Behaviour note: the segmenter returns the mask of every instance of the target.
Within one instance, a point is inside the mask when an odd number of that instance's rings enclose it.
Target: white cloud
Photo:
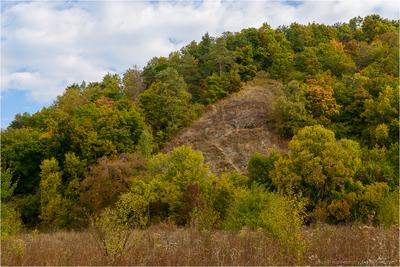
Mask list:
[[[155,56],[166,55],[193,40],[199,40],[205,32],[215,35],[227,31],[237,31],[247,27],[259,27],[264,21],[274,27],[296,21],[301,23],[316,22],[331,24],[346,21],[353,17],[377,13],[392,19],[398,19],[398,4],[394,1],[379,0],[355,1],[314,1],[310,0],[290,5],[286,2],[274,1],[253,1],[223,2],[218,1],[192,2],[161,2],[157,4],[145,2],[113,2],[109,1],[68,3],[52,2],[23,2],[3,7],[1,29],[2,82],[1,86],[2,90],[27,90],[36,101],[47,102],[62,92],[66,85],[73,83],[79,83],[83,80],[90,81],[100,80],[103,75],[112,70],[122,72],[134,64],[143,67],[148,60]]]

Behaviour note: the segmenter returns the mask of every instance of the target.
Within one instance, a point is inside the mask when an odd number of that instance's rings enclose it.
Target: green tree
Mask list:
[[[264,24],[259,30],[262,45],[266,50],[264,54],[265,58],[263,59],[264,63],[263,69],[269,72],[273,78],[286,79],[291,71],[293,66],[294,60],[294,54],[291,48],[290,44],[287,40],[285,36],[282,32],[275,32],[268,24]]]
[[[399,102],[398,98],[399,90],[395,90],[391,87],[388,87],[380,93],[378,99],[367,99],[364,105],[365,109],[361,116],[368,123],[368,127],[364,130],[363,135],[370,145],[378,144],[383,145],[396,142],[398,138],[399,128],[399,121],[398,117],[399,107]]]
[[[269,155],[264,155],[259,153],[253,154],[249,161],[247,169],[248,173],[249,181],[251,183],[255,182],[264,185],[268,189],[272,191],[276,188],[273,186],[272,179],[270,173],[274,167],[275,160],[278,160],[279,156],[276,151],[272,151]]]
[[[251,45],[247,45],[242,47],[238,47],[235,51],[236,63],[237,61],[240,76],[242,81],[248,81],[255,77],[257,70],[257,66],[255,65],[254,58],[253,49]]]
[[[322,66],[318,60],[317,53],[317,49],[314,47],[306,47],[303,51],[295,54],[295,65],[298,70],[306,73],[312,75],[314,75],[322,71]]]
[[[191,96],[187,91],[187,85],[174,69],[169,68],[156,75],[157,81],[152,84],[146,91],[139,95],[138,101],[140,106],[142,109],[147,122],[152,128],[158,143],[163,143],[166,141],[181,128],[188,125],[196,116],[196,106],[190,105]]]
[[[169,67],[169,63],[167,58],[163,57],[153,57],[147,64],[143,69],[142,75],[145,86],[147,88],[155,81],[157,80],[156,75],[157,77],[157,74],[166,69]]]
[[[311,112],[307,108],[307,102],[305,94],[298,81],[291,81],[284,89],[284,91],[280,92],[277,96],[276,100],[273,104],[273,118],[275,125],[279,132],[283,137],[291,137],[300,129],[308,125],[312,125],[314,122]]]
[[[36,192],[38,188],[40,179],[39,174],[40,171],[39,166],[45,155],[42,143],[43,137],[38,129],[26,128],[24,127],[19,129],[9,128],[6,130],[2,130],[1,137],[2,160],[1,161],[2,169],[7,169],[12,172],[13,179],[15,182],[18,178],[19,181],[15,190],[15,193],[24,194]]]
[[[368,41],[372,41],[377,36],[389,31],[394,31],[396,30],[394,24],[387,19],[382,19],[379,15],[373,14],[375,15],[370,15],[364,18],[361,27],[363,32],[365,36]]]
[[[71,148],[77,155],[90,164],[94,163],[100,158],[104,156],[115,156],[121,153],[127,153],[135,151],[137,144],[145,126],[142,116],[132,104],[121,101],[115,102],[106,98],[100,98],[94,103],[86,104],[80,107],[70,122],[71,128],[70,130]]]
[[[214,73],[214,74],[206,78],[205,82],[204,83],[202,95],[203,100],[206,104],[213,103],[223,98],[228,95],[228,93],[225,89],[223,83],[222,78],[218,75]]]
[[[348,73],[352,73],[355,69],[355,64],[352,60],[350,56],[348,56],[345,52],[342,44],[335,40],[333,40],[329,43],[321,43],[318,47],[317,57],[322,66],[323,70],[330,70],[332,74],[339,77],[343,74]]]
[[[148,212],[151,220],[154,221],[168,217],[172,219],[179,225],[184,225],[190,222],[191,214],[195,207],[199,207],[206,204],[207,200],[206,196],[210,189],[210,181],[208,181],[208,168],[200,151],[194,151],[189,147],[179,147],[167,154],[161,153],[150,159],[147,165],[147,171],[142,180],[135,180],[132,185],[130,193],[136,195],[142,196],[149,201],[149,208]]]
[[[69,152],[65,154],[65,158],[63,170],[66,177],[68,181],[75,179],[81,180],[85,177],[86,173],[87,166],[86,161],[82,160],[78,157],[76,156],[74,152]]]

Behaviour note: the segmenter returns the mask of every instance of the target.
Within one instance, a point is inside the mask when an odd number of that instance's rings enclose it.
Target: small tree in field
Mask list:
[[[147,214],[146,214],[148,202],[143,196],[137,195],[129,192],[121,195],[118,201],[113,208],[106,208],[96,217],[92,220],[89,229],[89,231],[104,254],[106,256],[110,257],[113,263],[119,257],[121,256],[126,249],[129,238],[133,232],[133,228],[138,227],[144,227],[147,223]]]
[[[59,169],[58,163],[56,159],[53,158],[49,160],[44,160],[41,165],[40,197],[40,217],[44,224],[56,226],[63,225],[65,220],[64,215],[63,198],[61,193],[62,179],[61,173]]]

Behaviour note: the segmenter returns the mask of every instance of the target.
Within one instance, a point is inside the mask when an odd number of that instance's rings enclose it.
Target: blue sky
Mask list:
[[[218,35],[226,31],[238,31],[243,28],[260,26],[264,21],[274,27],[281,25],[288,25],[293,22],[307,23],[313,21],[330,24],[347,21],[356,16],[363,16],[374,13],[392,19],[399,19],[399,7],[396,1],[385,0],[325,1],[176,1],[172,2],[160,1],[156,2],[136,1],[1,1],[1,128],[6,127],[17,113],[27,112],[32,113],[52,103],[57,95],[61,94],[67,85],[74,83],[97,81],[107,72],[120,73],[134,65],[143,67],[148,60],[155,56],[164,56],[193,40],[200,40],[205,31],[213,35]]]

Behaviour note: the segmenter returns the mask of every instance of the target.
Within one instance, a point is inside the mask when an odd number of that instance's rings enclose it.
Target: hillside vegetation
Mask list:
[[[116,264],[125,252],[132,234],[163,223],[206,233],[218,239],[226,231],[237,239],[243,229],[260,232],[281,246],[281,252],[292,256],[300,264],[310,247],[303,225],[354,225],[361,224],[386,228],[399,225],[399,21],[390,21],[375,14],[330,26],[316,23],[302,25],[297,23],[273,29],[267,24],[233,33],[227,32],[218,37],[205,34],[199,43],[194,41],[168,56],[152,58],[143,69],[133,68],[122,74],[106,74],[102,81],[69,85],[52,105],[33,114],[18,114],[8,128],[1,131],[1,228],[5,249],[23,258],[28,241],[21,233],[33,231],[52,232],[64,229],[80,231],[83,236],[89,234],[107,259],[107,264]],[[358,264],[376,264],[383,255],[378,253],[375,258]],[[381,264],[393,264],[392,254]],[[316,264],[332,264],[338,262],[327,260]],[[271,264],[260,259],[253,264]],[[148,259],[145,264],[163,264]],[[18,264],[15,257],[6,264]],[[386,236],[391,232],[377,227]],[[203,245],[211,248],[210,238]],[[346,259],[339,257],[342,264],[348,264]],[[205,264],[219,264],[213,261]]]

